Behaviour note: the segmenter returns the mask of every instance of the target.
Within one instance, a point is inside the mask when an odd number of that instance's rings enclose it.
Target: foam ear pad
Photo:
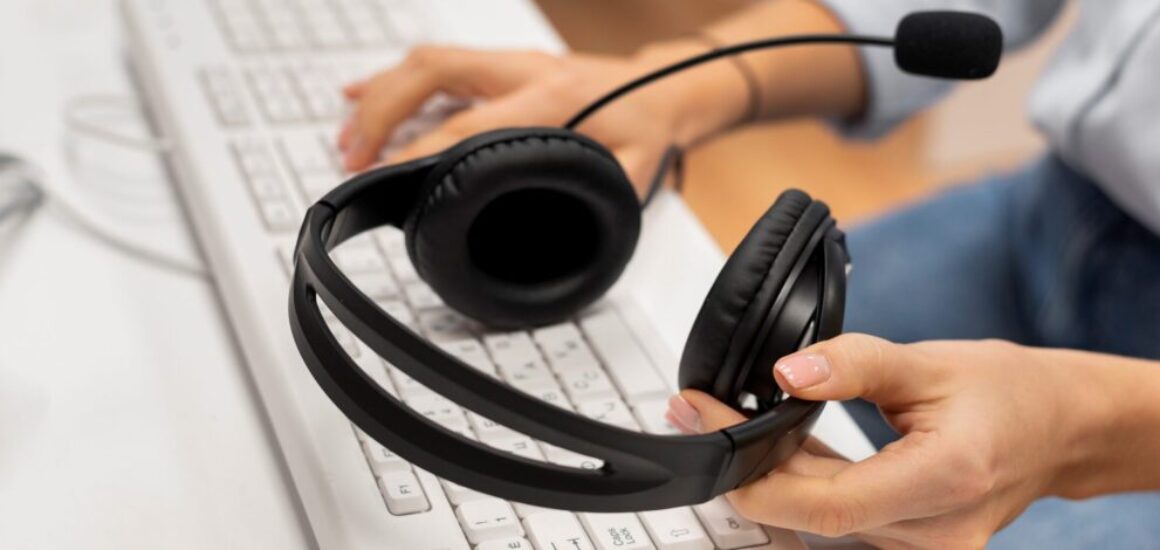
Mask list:
[[[501,129],[470,138],[450,149],[429,175],[404,226],[408,252],[418,272],[450,307],[487,324],[503,327],[518,327],[562,321],[601,296],[618,278],[633,253],[640,231],[640,204],[629,181],[613,155],[600,144],[575,132],[554,128]]]
[[[829,219],[828,207],[800,191],[790,190],[783,193],[753,227],[727,261],[708,294],[691,330],[681,360],[679,377],[680,387],[700,389],[729,404],[735,404],[741,391],[750,389],[746,385],[751,369],[766,368],[769,383],[757,385],[767,392],[776,387],[772,382],[771,365],[748,365],[755,353],[751,350],[766,346],[762,340],[770,334],[770,318],[782,312],[773,310],[775,301],[802,256],[817,250],[818,232]],[[797,342],[785,342],[783,348],[796,349]],[[805,325],[794,332],[799,339]],[[758,395],[759,400],[771,397]]]

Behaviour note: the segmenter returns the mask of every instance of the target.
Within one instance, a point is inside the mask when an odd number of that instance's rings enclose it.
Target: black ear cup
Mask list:
[[[759,408],[767,408],[776,402],[777,388],[772,376],[772,363],[779,357],[797,349],[804,338],[816,333],[820,308],[825,293],[835,293],[835,284],[844,289],[844,274],[826,269],[825,241],[841,238],[825,205],[796,190],[790,190],[783,193],[753,227],[727,261],[707,296],[690,332],[680,363],[679,381],[682,387],[700,389],[729,404],[738,404],[741,394],[749,393],[757,398]],[[834,316],[834,307],[825,307],[825,315]],[[826,319],[826,327],[834,327],[834,319]],[[828,305],[840,302],[844,292]],[[840,329],[841,312],[839,307],[837,322]],[[830,280],[836,273],[841,280]]]
[[[601,296],[618,278],[633,253],[640,231],[640,204],[624,172],[610,152],[596,142],[572,131],[552,128],[503,129],[479,135],[454,146],[433,169],[404,225],[408,252],[418,272],[449,306],[475,319],[494,326],[517,327],[561,321]]]

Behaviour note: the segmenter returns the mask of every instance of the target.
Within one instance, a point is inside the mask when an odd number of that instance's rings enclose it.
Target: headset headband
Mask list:
[[[437,475],[507,499],[536,505],[608,512],[670,507],[705,501],[766,472],[761,465],[784,460],[804,439],[823,404],[790,399],[742,424],[718,432],[688,436],[661,436],[634,432],[593,420],[547,403],[488,376],[428,342],[383,311],[344,276],[327,253],[343,241],[367,229],[391,223],[398,225],[419,184],[439,158],[431,157],[368,172],[335,189],[308,210],[297,245],[290,303],[291,330],[305,363],[328,397],[365,433],[393,451]],[[440,426],[392,396],[369,377],[340,346],[323,319],[316,297],[320,298],[346,327],[374,352],[422,384],[474,412],[531,437],[605,462],[599,470],[584,470],[527,459],[486,446]]]

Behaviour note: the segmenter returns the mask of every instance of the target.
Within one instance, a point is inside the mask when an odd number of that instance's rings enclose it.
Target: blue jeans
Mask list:
[[[1085,349],[1160,360],[1160,238],[1123,213],[1094,184],[1050,155],[1019,171],[948,191],[849,231],[848,242],[854,265],[849,282],[846,330],[873,334],[898,342],[943,339],[999,338],[1029,345]],[[993,539],[992,548],[1160,548],[1160,493],[1133,493],[1072,502],[1053,498],[1035,502],[1026,513]],[[871,404],[855,400],[845,405],[874,443],[880,447],[897,437]]]

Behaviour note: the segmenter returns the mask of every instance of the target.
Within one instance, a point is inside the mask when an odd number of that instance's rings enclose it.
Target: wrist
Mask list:
[[[1092,485],[1099,473],[1091,469],[1101,462],[1107,427],[1114,423],[1114,408],[1107,398],[1104,388],[1096,389],[1107,384],[1106,373],[1092,372],[1092,365],[1076,360],[1070,351],[1060,350],[1041,350],[1049,363],[1045,367],[1055,370],[1055,379],[1063,383],[1057,390],[1059,408],[1055,424],[1059,427],[1058,434],[1061,438],[1054,451],[1055,469],[1047,494],[1067,498],[1082,498],[1093,491]]]
[[[664,98],[663,115],[668,118],[676,146],[688,146],[704,140],[742,122],[747,115],[750,92],[745,78],[737,69],[725,60],[716,60],[660,80],[654,85],[664,91],[658,91],[654,97]],[[651,71],[710,50],[712,45],[694,38],[649,44],[634,54],[633,59],[644,71]]]
[[[1118,492],[1160,488],[1160,468],[1155,461],[1160,454],[1160,408],[1155,397],[1160,391],[1160,363],[1094,353],[1056,350],[1051,352],[1069,364],[1067,370],[1077,392],[1066,398],[1064,422],[1070,434],[1059,452],[1059,467],[1051,485],[1051,494],[1067,498],[1077,499]]]

